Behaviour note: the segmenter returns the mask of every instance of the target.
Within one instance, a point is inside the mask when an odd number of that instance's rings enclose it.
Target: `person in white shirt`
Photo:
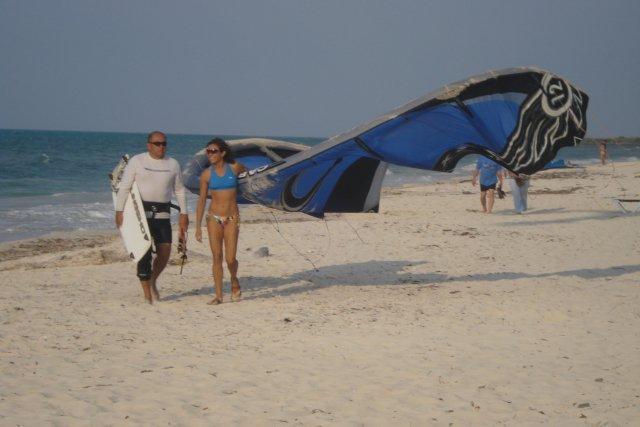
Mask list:
[[[185,192],[180,165],[175,159],[166,156],[167,146],[167,140],[165,134],[155,130],[149,134],[147,140],[147,152],[133,156],[124,171],[117,196],[115,221],[118,228],[122,225],[125,201],[134,181],[138,185],[149,227],[156,249],[156,256],[152,263],[152,254],[151,249],[137,264],[137,275],[141,283],[145,299],[151,304],[160,297],[156,282],[158,277],[165,267],[170,257],[172,238],[170,215],[171,196],[174,192],[180,209],[179,228],[179,238],[184,240],[189,223],[187,209]]]
[[[528,205],[527,201],[528,197],[528,191],[530,184],[530,176],[523,174],[518,174],[505,169],[507,180],[509,184],[514,203],[514,207],[517,214],[522,214],[528,209]]]

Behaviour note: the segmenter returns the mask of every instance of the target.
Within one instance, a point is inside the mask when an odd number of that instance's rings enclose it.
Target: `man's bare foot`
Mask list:
[[[222,300],[217,298],[214,298],[214,299],[207,303],[207,305],[218,305],[222,303]]]
[[[231,290],[231,298],[232,302],[237,302],[241,300],[241,294],[242,296],[241,287],[237,278],[231,278],[232,287]]]

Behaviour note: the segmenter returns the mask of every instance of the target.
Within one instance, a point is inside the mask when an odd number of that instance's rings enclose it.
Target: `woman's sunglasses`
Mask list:
[[[206,149],[206,153],[209,155],[214,155],[212,154],[220,153],[220,150],[218,149]]]

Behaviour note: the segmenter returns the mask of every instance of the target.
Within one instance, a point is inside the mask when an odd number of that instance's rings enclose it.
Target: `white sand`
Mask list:
[[[68,234],[0,246],[0,425],[85,424],[209,425],[213,424],[270,425],[326,424],[511,425],[535,424],[568,425],[639,425],[640,414],[640,214],[622,214],[607,197],[640,195],[640,164],[629,164],[536,174],[530,192],[530,213],[515,216],[510,198],[497,201],[494,215],[480,214],[477,191],[467,181],[384,190],[380,214],[330,215],[326,221],[276,212],[277,225],[268,209],[257,207],[244,210],[239,255],[244,301],[213,307],[205,305],[212,295],[209,246],[190,240],[189,261],[181,277],[176,264],[168,266],[159,284],[164,300],[152,306],[143,303],[133,264],[127,260],[116,233]],[[255,249],[267,245],[272,256],[256,257]]]

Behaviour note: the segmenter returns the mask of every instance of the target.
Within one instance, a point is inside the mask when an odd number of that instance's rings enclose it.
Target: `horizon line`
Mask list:
[[[267,135],[245,134],[240,133],[236,134],[230,133],[191,133],[166,131],[160,130],[162,132],[168,135],[202,136],[228,136],[252,138],[309,138],[326,140],[328,137],[294,135]],[[102,133],[125,134],[147,135],[152,132],[160,129],[156,129],[149,131],[116,131],[94,130],[62,129],[46,129],[34,128],[30,129],[26,128],[6,128],[0,127],[0,131],[25,131],[48,132],[75,132],[79,133],[83,132],[90,133]]]
[[[178,132],[160,131],[166,134],[171,135],[200,136],[223,136],[227,137],[231,136],[235,137],[256,138],[267,138],[271,139],[288,138],[308,138],[326,140],[331,137],[291,135],[265,135],[247,134],[207,133],[190,133]],[[25,131],[48,132],[75,132],[79,133],[83,132],[92,133],[134,134],[139,135],[147,135],[152,131],[146,131],[142,132],[138,131],[115,131],[93,130],[54,129],[37,129],[15,128],[4,128],[0,127],[0,131]],[[613,139],[640,139],[640,135],[636,136],[616,135],[618,136],[589,136],[584,138],[584,140]]]

